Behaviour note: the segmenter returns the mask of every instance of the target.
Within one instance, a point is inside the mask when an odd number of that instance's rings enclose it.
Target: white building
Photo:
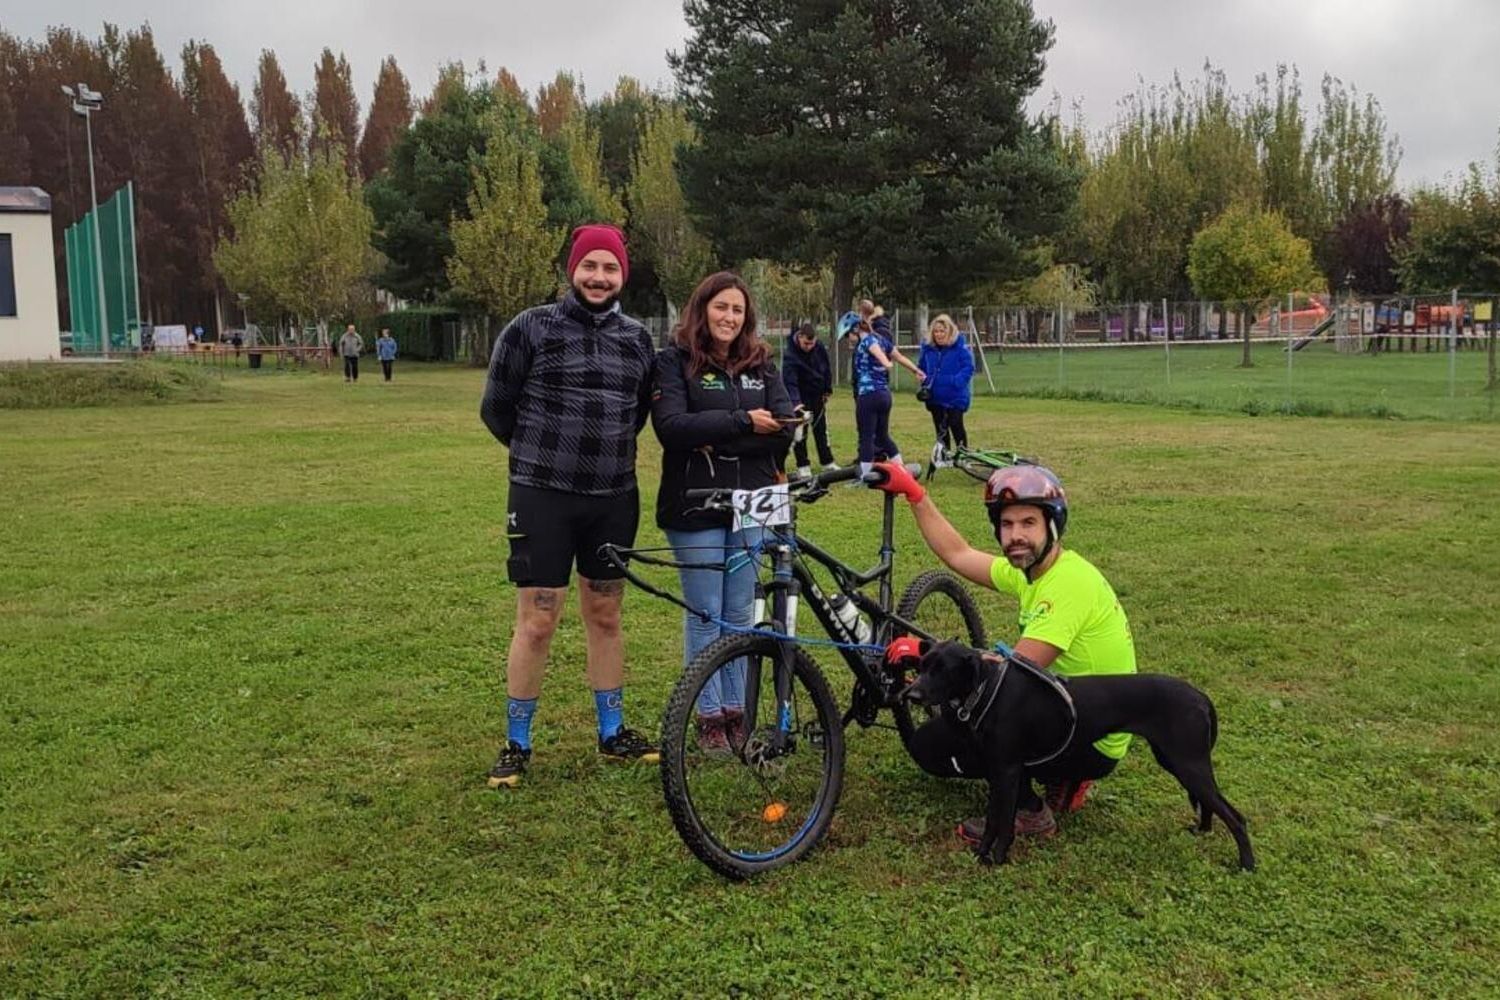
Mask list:
[[[57,359],[60,355],[59,318],[55,270],[50,196],[36,187],[0,187],[0,361]]]

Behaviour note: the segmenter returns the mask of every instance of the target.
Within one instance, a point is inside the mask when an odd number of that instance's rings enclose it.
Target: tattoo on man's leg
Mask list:
[[[602,595],[619,595],[623,593],[625,588],[625,583],[624,579],[602,580],[589,579],[586,585],[591,592]]]
[[[557,591],[548,589],[539,589],[533,596],[533,605],[536,609],[549,611],[558,608],[559,600]]]

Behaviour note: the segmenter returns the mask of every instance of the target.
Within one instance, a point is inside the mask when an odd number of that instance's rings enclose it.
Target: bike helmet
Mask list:
[[[1048,542],[1032,566],[1044,561],[1052,546],[1063,536],[1068,516],[1068,505],[1065,491],[1058,477],[1047,468],[1034,464],[1018,464],[995,470],[985,485],[984,499],[997,541],[1000,540],[999,514],[1006,508],[1012,506],[1034,506],[1040,508],[1047,517],[1049,528]]]
[[[836,325],[837,337],[843,337],[860,325],[861,318],[857,312],[852,311],[848,311],[839,318]]]

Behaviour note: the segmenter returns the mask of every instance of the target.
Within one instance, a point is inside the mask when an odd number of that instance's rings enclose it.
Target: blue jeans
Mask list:
[[[678,561],[722,565],[727,569],[678,569],[683,597],[687,604],[735,626],[751,626],[758,559],[747,556],[744,549],[759,544],[765,530],[757,527],[740,531],[722,527],[708,529],[687,531],[667,530],[666,535]],[[745,666],[742,660],[727,664],[710,679],[699,695],[698,710],[701,715],[715,715],[725,708],[743,711],[745,695]],[[695,614],[684,614],[684,669],[700,651],[724,635],[734,634],[713,621],[705,622]]]

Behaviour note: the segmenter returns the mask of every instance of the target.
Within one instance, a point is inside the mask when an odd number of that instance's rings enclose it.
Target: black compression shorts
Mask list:
[[[543,489],[512,483],[509,490],[507,536],[511,547],[507,566],[509,581],[520,587],[566,588],[575,562],[579,576],[592,580],[615,580],[624,575],[597,554],[600,546],[609,542],[625,548],[634,544],[639,518],[639,495],[635,489],[617,496],[591,496]]]

